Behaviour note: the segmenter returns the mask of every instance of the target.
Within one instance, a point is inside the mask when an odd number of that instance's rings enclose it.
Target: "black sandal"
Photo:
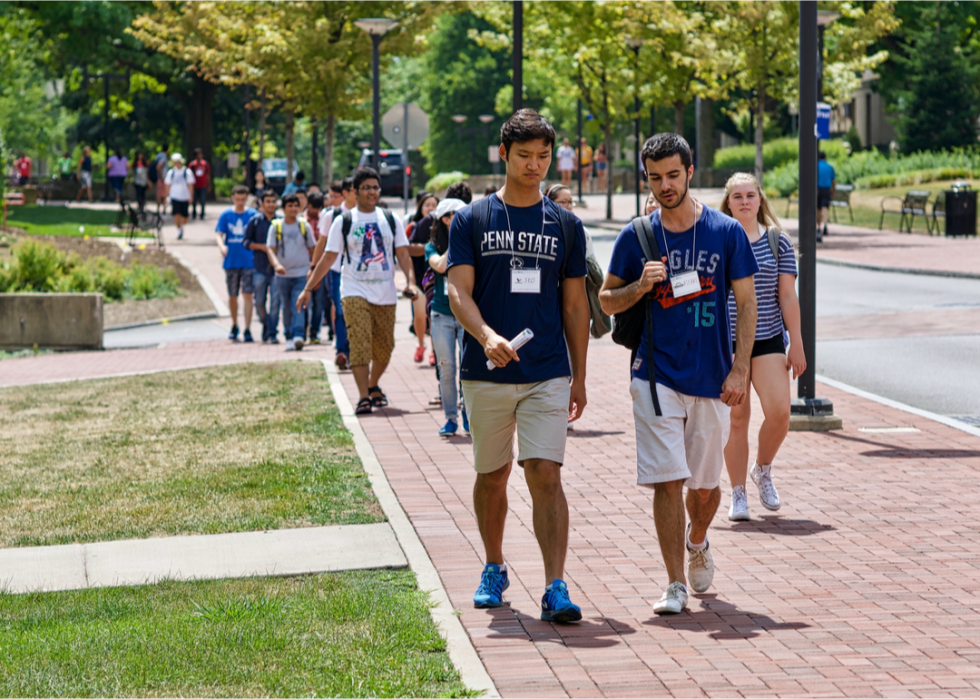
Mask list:
[[[359,415],[368,414],[372,413],[372,400],[369,398],[364,398],[359,400],[356,407],[355,411],[355,415]]]
[[[381,395],[375,396],[371,396],[370,400],[374,407],[386,407],[389,405],[387,397],[381,390],[379,386],[369,387],[369,394],[376,392]]]

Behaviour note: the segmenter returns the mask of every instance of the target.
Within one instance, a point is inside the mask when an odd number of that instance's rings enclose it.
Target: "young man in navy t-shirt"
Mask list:
[[[631,392],[636,430],[638,484],[654,488],[654,520],[669,579],[668,587],[653,609],[657,614],[678,613],[688,604],[687,579],[696,592],[705,592],[713,582],[714,565],[706,533],[720,502],[720,478],[730,426],[730,407],[747,400],[747,378],[756,324],[756,299],[752,277],[759,268],[739,222],[694,201],[687,191],[693,172],[690,147],[682,137],[664,132],[647,140],[642,155],[649,185],[662,207],[650,214],[653,233],[663,259],[645,261],[633,222],[618,235],[599,302],[609,315],[622,313],[652,293],[653,375],[661,415],[657,415],[651,390],[645,331],[632,366]],[[733,290],[737,306],[737,353],[732,361],[727,298],[729,289]],[[685,533],[684,485],[688,488],[686,506],[691,519]],[[687,578],[683,569],[685,542],[689,557]]]
[[[581,610],[571,602],[563,577],[568,535],[568,508],[560,481],[568,422],[580,417],[586,404],[585,380],[590,318],[585,285],[585,235],[581,222],[540,194],[540,187],[551,163],[555,133],[550,123],[531,109],[521,109],[501,127],[500,157],[506,164],[506,181],[502,190],[460,210],[451,221],[447,267],[451,310],[466,332],[461,367],[464,399],[473,437],[475,468],[474,505],[487,559],[474,603],[477,608],[498,607],[509,582],[501,546],[507,509],[506,489],[513,462],[513,435],[516,426],[519,449],[517,463],[523,467],[533,502],[535,532],[544,560],[546,589],[542,602],[542,620],[564,622],[581,620]],[[534,337],[517,351],[509,341],[528,328]]]

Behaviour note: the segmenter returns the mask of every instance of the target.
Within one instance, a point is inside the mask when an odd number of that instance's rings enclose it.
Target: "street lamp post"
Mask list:
[[[381,132],[380,121],[380,86],[379,63],[379,48],[382,38],[398,24],[396,21],[384,18],[368,18],[357,20],[354,24],[369,34],[372,40],[373,90],[373,101],[372,164],[375,170],[380,170],[380,136]]]
[[[840,418],[833,415],[833,406],[829,399],[815,397],[815,338],[816,278],[817,150],[816,120],[817,100],[818,54],[817,5],[816,0],[801,0],[800,5],[799,37],[799,119],[799,281],[802,343],[808,366],[798,380],[798,398],[793,401],[791,408],[791,421],[796,429],[822,430],[840,428]]]
[[[110,81],[115,79],[124,80],[129,84],[130,76],[129,71],[121,74],[104,72],[94,75],[88,75],[87,66],[84,69],[84,79],[87,84],[89,79],[102,80],[104,84],[103,133],[106,161],[107,163],[110,156],[110,132],[109,113],[110,91]],[[107,202],[114,200],[110,193],[110,184],[108,174],[106,174],[104,195],[102,201]]]
[[[640,182],[641,165],[640,160],[641,149],[640,140],[640,102],[637,82],[634,78],[634,135],[635,139],[634,148],[635,194],[636,216],[641,216],[640,191],[641,187]],[[627,43],[634,52],[635,64],[635,76],[639,71],[639,57],[640,49],[643,44],[643,40],[636,38],[627,38]]]

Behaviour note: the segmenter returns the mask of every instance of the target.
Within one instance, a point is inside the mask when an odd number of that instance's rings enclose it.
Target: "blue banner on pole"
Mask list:
[[[820,140],[830,140],[830,128],[831,106],[826,103],[818,102],[817,107],[816,124],[817,138]]]

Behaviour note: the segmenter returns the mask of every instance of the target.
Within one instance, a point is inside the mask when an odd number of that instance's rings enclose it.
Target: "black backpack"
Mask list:
[[[630,366],[634,364],[644,332],[647,340],[646,355],[652,399],[656,415],[660,418],[662,414],[656,390],[655,366],[653,348],[653,293],[648,293],[638,302],[631,307],[613,317],[612,341],[631,349]],[[648,215],[633,219],[633,227],[644,256],[643,262],[662,260],[662,256]]]

